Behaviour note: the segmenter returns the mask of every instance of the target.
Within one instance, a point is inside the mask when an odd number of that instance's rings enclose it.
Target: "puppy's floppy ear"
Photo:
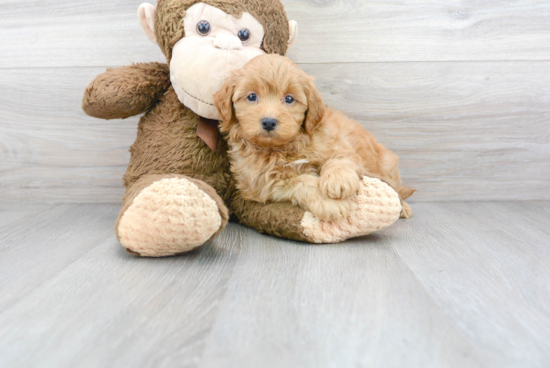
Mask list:
[[[232,100],[233,95],[236,83],[235,76],[231,75],[225,82],[220,90],[214,94],[214,102],[217,109],[219,113],[221,120],[220,127],[220,131],[225,132],[229,131],[230,127],[236,122],[236,118],[234,112]]]
[[[311,134],[320,124],[324,115],[326,108],[326,106],[323,101],[320,94],[315,86],[313,82],[313,77],[308,77],[307,83],[304,84],[307,97],[308,108],[305,119],[304,125],[306,133]]]

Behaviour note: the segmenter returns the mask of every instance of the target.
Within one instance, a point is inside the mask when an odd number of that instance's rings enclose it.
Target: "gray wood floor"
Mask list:
[[[444,367],[548,367],[550,360],[550,202],[533,202],[414,203],[415,218],[402,221],[379,234],[336,245],[309,245],[272,238],[232,223],[217,240],[188,255],[162,259],[139,259],[123,252],[112,229],[119,207],[111,204],[61,205],[0,204],[0,367]]]

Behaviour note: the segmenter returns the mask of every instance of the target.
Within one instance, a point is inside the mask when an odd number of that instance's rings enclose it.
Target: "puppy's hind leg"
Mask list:
[[[413,215],[412,209],[411,209],[410,205],[405,202],[406,201],[401,200],[402,208],[401,215],[400,213],[400,218],[410,219]]]
[[[403,218],[408,219],[412,217],[413,213],[411,208],[409,204],[407,204],[404,200],[411,196],[416,190],[408,187],[402,186],[401,186],[398,191],[399,194],[401,199],[401,203],[403,208],[401,213],[400,218]]]

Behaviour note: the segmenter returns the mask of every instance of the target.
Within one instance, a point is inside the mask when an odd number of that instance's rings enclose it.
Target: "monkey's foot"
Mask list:
[[[163,178],[153,177],[138,181],[134,186],[145,187],[133,199],[121,215],[116,228],[118,237],[122,245],[131,253],[142,256],[151,257],[161,257],[185,253],[197,248],[215,237],[226,226],[228,219],[227,210],[221,199],[210,186],[201,181],[179,175]]]
[[[363,177],[359,191],[357,195],[351,198],[350,213],[347,219],[336,221],[323,221],[313,216],[310,212],[306,211],[301,222],[304,233],[311,242],[318,243],[336,243],[344,240],[369,234],[383,229],[393,224],[399,219],[402,208],[399,196],[397,192],[387,184],[378,179],[367,177]]]

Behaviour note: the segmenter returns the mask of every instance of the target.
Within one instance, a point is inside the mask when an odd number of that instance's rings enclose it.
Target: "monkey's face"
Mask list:
[[[213,96],[215,92],[219,90],[231,71],[238,69],[254,57],[265,53],[261,48],[264,33],[263,26],[250,14],[245,11],[240,19],[234,17],[215,7],[202,3],[198,3],[187,9],[184,19],[184,25],[185,37],[175,44],[170,65],[171,81],[180,101],[186,106],[202,117],[213,119],[219,119],[219,115],[214,105]]]
[[[138,11],[140,23],[145,33],[151,41],[159,45],[170,63],[171,81],[180,101],[186,106],[199,115],[206,118],[219,119],[219,115],[214,105],[213,96],[220,88],[231,71],[240,68],[254,57],[267,53],[283,54],[295,43],[297,36],[297,22],[287,20],[282,3],[278,0],[261,1],[253,0],[204,0],[198,4],[195,0],[158,0],[158,7],[148,3],[142,4]]]

